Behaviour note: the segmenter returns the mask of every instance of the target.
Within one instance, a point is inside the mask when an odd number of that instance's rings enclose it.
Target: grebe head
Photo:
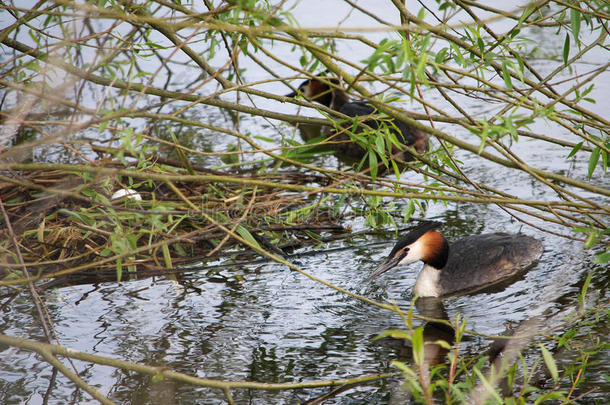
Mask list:
[[[407,264],[422,260],[426,264],[440,270],[444,267],[447,262],[449,250],[449,246],[443,235],[435,230],[442,225],[440,222],[426,221],[417,226],[404,237],[398,241],[388,256],[366,280],[366,282],[384,273],[394,267],[400,264]]]
[[[321,78],[312,78],[305,81],[300,84],[297,91],[287,94],[286,97],[294,97],[299,94],[303,95],[307,100],[317,102],[334,110],[340,110],[338,109],[350,100],[347,95],[341,88],[340,79],[317,76]]]

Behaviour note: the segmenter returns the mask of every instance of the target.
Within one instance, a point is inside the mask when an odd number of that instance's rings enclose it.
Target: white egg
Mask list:
[[[133,200],[139,201],[143,200],[142,199],[141,195],[137,192],[131,189],[125,189],[120,189],[118,190],[112,195],[111,200],[119,199],[125,197],[126,197]]]

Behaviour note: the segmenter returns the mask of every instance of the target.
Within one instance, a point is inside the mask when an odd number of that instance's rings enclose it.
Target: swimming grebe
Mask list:
[[[439,297],[463,293],[471,293],[497,284],[521,273],[530,267],[541,257],[543,250],[542,243],[531,237],[521,234],[494,233],[468,236],[449,245],[443,235],[435,230],[443,224],[438,222],[428,221],[419,225],[397,242],[387,258],[367,279],[367,281],[378,276],[399,264],[406,264],[421,260],[425,263],[417,278],[413,291],[415,295],[423,297]]]
[[[373,105],[365,101],[352,101],[341,87],[340,81],[336,78],[329,78],[317,76],[321,78],[309,79],[300,84],[298,91],[287,94],[286,97],[294,97],[298,94],[302,94],[308,100],[317,102],[331,109],[351,117],[372,115],[376,110]],[[420,154],[429,151],[429,134],[413,128],[396,119],[383,120],[387,123],[388,128],[397,138],[400,143],[407,146],[411,146]],[[366,150],[360,146],[350,141],[350,137],[342,131],[333,138],[339,142],[337,150],[341,153],[358,158],[364,157]],[[373,130],[379,129],[379,121],[374,119],[368,119],[363,122]],[[397,156],[404,161],[413,161],[413,156],[408,151],[404,151]],[[392,147],[392,155],[398,153],[399,149]],[[362,132],[363,128],[359,128],[355,132]]]

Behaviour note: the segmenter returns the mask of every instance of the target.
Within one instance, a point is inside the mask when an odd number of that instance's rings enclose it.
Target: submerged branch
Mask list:
[[[64,347],[44,343],[22,338],[17,338],[0,334],[0,343],[39,353],[47,358],[56,355],[131,371],[152,376],[157,376],[193,385],[224,390],[229,389],[281,390],[339,386],[339,385],[360,383],[378,380],[398,375],[398,373],[359,377],[337,380],[326,380],[291,383],[269,383],[226,381],[200,378],[169,370],[163,367],[156,367],[93,354],[85,353]],[[109,401],[103,403],[113,403]]]

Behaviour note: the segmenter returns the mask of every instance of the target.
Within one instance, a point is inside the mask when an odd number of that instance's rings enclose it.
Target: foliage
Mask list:
[[[609,2],[534,2],[502,10],[476,1],[437,1],[436,9],[422,7],[414,14],[401,1],[392,0],[395,24],[348,1],[348,11],[369,16],[379,29],[302,26],[285,2],[247,0],[188,2],[103,0],[84,2],[39,1],[27,7],[15,0],[1,3],[0,19],[8,23],[0,32],[1,137],[0,146],[1,263],[0,286],[14,286],[73,274],[125,281],[126,274],[169,274],[190,263],[261,255],[279,262],[290,249],[319,245],[335,237],[327,231],[350,235],[347,221],[362,218],[368,227],[394,227],[436,203],[495,205],[517,220],[580,242],[585,249],[594,249],[599,264],[610,262],[608,219],[610,193],[607,180],[610,122],[598,113],[600,98],[596,81],[608,73],[607,45]],[[416,400],[430,403],[436,396],[463,403],[481,383],[493,402],[520,403],[560,399],[568,403],[591,354],[583,349],[573,367],[560,368],[550,341],[557,340],[557,348],[568,347],[583,336],[584,319],[576,320],[569,331],[545,341],[528,342],[523,346],[537,351],[535,365],[521,359],[508,370],[509,386],[520,394],[511,401],[500,397],[485,369],[485,358],[462,359],[457,351],[466,324],[458,319],[449,365],[434,367],[424,376],[423,329],[407,322],[407,336],[414,348],[414,366],[396,362]],[[367,101],[376,111],[367,121],[345,116],[308,100],[281,96],[300,82],[321,73],[338,78],[350,97]],[[402,148],[392,130],[396,119],[431,136],[430,151],[407,163],[387,153]],[[345,134],[365,152],[355,162],[338,155],[332,134]],[[520,175],[544,191],[543,196],[514,197],[509,182]],[[562,168],[524,158],[520,146],[563,156]],[[492,167],[505,175],[507,187],[491,184],[474,169]],[[535,386],[530,378],[545,365],[554,383],[549,390]],[[232,403],[231,385],[223,385],[227,402]],[[584,314],[586,287],[577,305]],[[573,384],[568,392],[559,388],[568,379]],[[601,350],[604,344],[593,342],[591,351]],[[608,316],[600,311],[595,322]],[[128,197],[111,197],[121,191]]]
[[[390,337],[407,341],[411,347],[413,362],[412,367],[404,362],[394,361],[393,365],[402,372],[405,380],[403,388],[411,394],[414,403],[434,403],[434,398],[443,398],[445,404],[462,403],[525,404],[558,401],[562,403],[579,403],[573,394],[584,377],[587,367],[595,357],[603,357],[609,346],[607,339],[601,339],[595,329],[604,329],[604,325],[610,318],[610,310],[596,305],[574,311],[562,320],[555,333],[550,334],[545,343],[534,343],[519,337],[534,333],[541,326],[535,322],[526,322],[507,332],[508,338],[494,337],[496,348],[471,358],[460,354],[459,349],[466,331],[466,320],[462,321],[458,315],[452,325],[455,331],[455,341],[435,340],[435,334],[424,334],[426,326],[412,327],[412,307],[405,318],[406,330],[393,330],[382,333],[377,338]],[[438,351],[448,352],[449,363],[436,364],[434,354]],[[533,362],[527,361],[524,353],[539,355]],[[587,293],[587,282],[578,296],[586,297]],[[426,349],[425,346],[437,346],[437,349]]]

